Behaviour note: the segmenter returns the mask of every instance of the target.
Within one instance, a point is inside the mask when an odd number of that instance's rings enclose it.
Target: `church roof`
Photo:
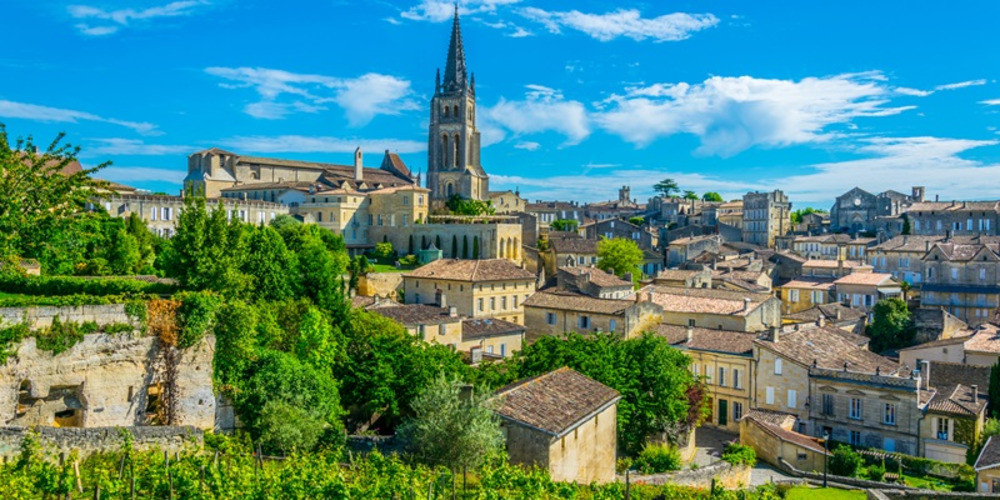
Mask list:
[[[461,90],[466,88],[467,83],[464,51],[461,34],[458,10],[456,3],[452,30],[445,70],[444,78],[442,82],[443,90],[448,91]]]

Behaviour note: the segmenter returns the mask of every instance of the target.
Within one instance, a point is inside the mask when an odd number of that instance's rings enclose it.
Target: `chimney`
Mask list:
[[[935,202],[939,202],[940,201],[939,198],[939,194],[936,194],[935,197]]]
[[[748,296],[744,298],[744,303],[743,312],[745,313],[749,311],[750,309],[751,300]]]
[[[363,181],[363,155],[362,151],[359,146],[354,153],[354,181]]]
[[[447,308],[447,301],[446,296],[441,289],[437,289],[435,295],[436,301],[439,307],[443,308]]]
[[[448,308],[449,312],[449,317],[450,317],[454,318],[458,316],[457,307],[455,306],[451,306]]]
[[[688,343],[692,342],[693,338],[693,327],[689,325],[686,328],[686,340]]]
[[[920,363],[922,363],[921,373],[923,381],[923,390],[929,390],[930,370],[930,361],[924,360]]]
[[[945,240],[948,241],[950,241],[953,237],[953,230],[950,229],[946,231],[946,236]]]
[[[930,240],[926,240],[925,243],[925,252],[929,252],[931,246],[931,242]]]
[[[771,338],[772,342],[777,343],[778,343],[780,339],[781,329],[780,327],[771,327]]]
[[[819,327],[824,327],[825,325],[825,317],[821,315],[821,316],[818,317],[816,321],[816,325]]]
[[[973,395],[973,403],[978,403],[979,391],[978,385],[971,385],[971,387]]]
[[[837,308],[836,311],[836,320],[840,321],[842,318],[842,310],[839,308]]]

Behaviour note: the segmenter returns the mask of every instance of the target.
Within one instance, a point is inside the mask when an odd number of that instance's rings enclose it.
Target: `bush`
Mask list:
[[[258,428],[261,434],[260,442],[265,449],[281,452],[286,455],[294,451],[308,451],[314,448],[323,433],[324,422],[320,419],[301,408],[283,401],[269,401],[265,405],[259,417]]]
[[[634,466],[645,474],[652,474],[679,470],[682,464],[680,454],[677,449],[665,444],[646,444],[635,461]]]
[[[380,243],[376,243],[374,250],[374,256],[381,262],[388,262],[397,254],[393,247],[392,243],[388,242],[384,242]]]
[[[405,266],[409,267],[417,265],[418,261],[416,256],[412,254],[403,257],[399,259],[400,266]]]
[[[879,482],[884,481],[886,472],[886,468],[884,463],[885,462],[868,467],[867,475],[870,480]]]
[[[52,296],[83,295],[105,296],[111,295],[158,294],[171,294],[177,290],[177,286],[161,283],[152,283],[133,279],[119,278],[108,278],[92,279],[69,276],[20,276],[7,274],[0,277],[0,291],[13,294]]]
[[[829,469],[832,474],[849,477],[856,477],[862,465],[862,459],[861,455],[848,446],[841,444],[835,450],[832,456],[829,460]]]
[[[755,449],[747,445],[743,445],[736,443],[728,443],[725,447],[721,459],[735,466],[745,465],[751,467],[756,466],[756,454]]]

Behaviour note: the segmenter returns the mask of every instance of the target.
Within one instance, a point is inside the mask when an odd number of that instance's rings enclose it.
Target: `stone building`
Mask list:
[[[140,194],[110,194],[99,202],[112,217],[128,218],[134,213],[138,215],[154,234],[164,237],[172,237],[176,232],[176,221],[185,205],[185,198],[175,196]],[[216,210],[220,204],[227,213],[228,218],[255,224],[268,223],[279,215],[289,214],[289,206],[279,203],[260,200],[247,200],[227,198],[211,198],[206,200],[206,208],[210,211]]]
[[[394,226],[389,218],[375,219],[375,223],[370,229],[370,244],[387,241],[401,254],[415,254],[432,247],[441,251],[443,257],[449,259],[505,259],[519,266],[522,261],[522,228],[515,216],[435,216],[431,215],[425,223],[401,225],[397,218]]]
[[[793,314],[834,301],[834,278],[800,277],[780,283],[776,288],[776,295],[782,300],[782,309],[784,314]]]
[[[716,219],[718,224],[733,227],[738,229],[742,229],[743,221],[743,200],[737,200],[723,203],[716,209]]]
[[[901,363],[910,367],[917,368],[921,367],[923,361],[956,363],[971,367],[975,366],[988,367],[995,365],[1000,357],[1000,327],[986,322],[975,329],[958,331],[947,337],[900,349],[899,354]]]
[[[760,410],[752,410],[740,423],[740,443],[753,447],[759,460],[777,467],[783,467],[783,461],[802,471],[819,471],[824,469],[829,453],[818,439],[793,431],[794,419],[785,414]]]
[[[427,342],[433,342],[449,346],[457,351],[468,354],[471,359],[475,359],[477,351],[493,358],[503,358],[521,350],[523,344],[525,331],[524,326],[498,319],[470,319],[459,315],[455,306],[446,306],[418,304],[403,305],[393,304],[379,307],[371,307],[369,310],[391,319],[403,325],[409,333]]]
[[[910,225],[911,234],[923,236],[943,235],[962,236],[998,236],[998,222],[1000,222],[1000,202],[994,201],[962,201],[940,202],[918,202],[910,206],[905,215]]]
[[[667,256],[666,259],[668,267],[678,267],[689,261],[692,261],[704,253],[718,253],[722,244],[721,238],[717,235],[711,235],[709,236],[699,236],[677,239],[669,242],[666,251]]]
[[[489,192],[489,201],[497,214],[513,214],[525,212],[528,202],[520,196],[520,191],[515,191],[507,190],[505,191],[493,191]]]
[[[548,240],[548,249],[540,253],[547,276],[554,276],[558,267],[571,267],[578,266],[589,267],[597,265],[597,241],[585,238],[573,233],[560,234],[557,238],[553,232]]]
[[[876,219],[880,217],[892,217],[899,216],[915,203],[922,202],[924,197],[924,187],[913,187],[911,195],[907,195],[890,190],[875,195],[856,187],[836,198],[835,202],[830,211],[830,228],[834,231],[855,234],[862,232],[877,232]]]
[[[930,250],[932,245],[945,241],[946,237],[942,236],[926,236],[902,235],[890,239],[872,247],[868,253],[868,261],[876,272],[890,274],[902,281],[906,281],[918,289],[923,282],[924,274],[922,257]]]
[[[682,269],[666,269],[659,272],[652,278],[651,283],[656,285],[677,287],[700,288],[711,288],[713,284],[713,276],[711,270],[707,269],[690,270]]]
[[[976,474],[976,482],[977,486],[976,491],[980,493],[995,493],[1000,494],[1000,436],[991,436],[987,441],[977,458],[974,467]]]
[[[986,323],[1000,303],[1000,247],[996,238],[956,238],[933,244],[922,259],[924,279],[921,288],[921,307],[938,308],[942,307],[955,316],[973,326]]]
[[[844,234],[826,234],[828,235],[806,236],[796,237],[792,243],[792,251],[797,254],[808,259],[845,260],[866,260],[868,248],[876,244],[876,238],[859,238]]]
[[[476,127],[476,95],[474,75],[467,75],[466,64],[458,13],[456,7],[443,79],[439,70],[435,83],[435,91],[431,101],[428,153],[427,186],[433,199],[445,201],[456,194],[466,199],[489,200],[489,179],[480,162],[480,133]]]
[[[877,302],[887,298],[897,297],[901,295],[900,283],[889,274],[868,272],[870,273],[852,273],[837,279],[834,283],[833,293],[837,296],[837,301],[858,308],[863,308],[867,310],[874,306]]]
[[[772,192],[761,193],[755,192],[746,194],[743,198],[743,222],[742,231],[743,241],[769,248],[775,248],[775,237],[784,236],[791,228],[791,213],[792,205],[786,195],[780,189]]]
[[[498,406],[496,413],[501,417],[507,452],[512,463],[539,467],[547,471],[552,480],[585,484],[614,482],[617,444],[617,404],[621,397],[617,391],[568,368],[560,369],[512,384],[499,390],[496,395]]]
[[[404,274],[404,303],[409,304],[432,304],[443,305],[442,299],[450,306],[455,306],[459,314],[472,318],[498,318],[518,324],[524,324],[524,303],[536,290],[536,276],[505,259],[471,260],[440,259]]]
[[[393,186],[369,191],[358,191],[349,187],[321,190],[306,194],[301,202],[291,210],[307,222],[312,222],[343,237],[349,250],[373,248],[380,235],[391,234],[395,235],[409,231],[411,227],[424,223],[427,219],[429,201],[427,189],[414,185]],[[405,240],[399,239],[393,241],[396,251],[406,252],[407,248],[401,245]]]
[[[605,219],[580,227],[584,233],[585,238],[593,240],[620,238],[632,240],[642,249],[652,251],[658,248],[659,242],[659,235],[652,232],[646,227],[639,226],[622,219]]]
[[[745,332],[757,332],[781,325],[781,301],[770,294],[742,292],[714,289],[685,288],[648,285],[636,292],[643,301],[648,295],[648,300],[662,307],[662,324],[698,327]]]
[[[743,332],[660,324],[654,331],[658,335],[665,337],[671,345],[684,351],[692,359],[691,372],[703,378],[710,397],[711,415],[705,421],[703,425],[739,432],[741,420],[751,408],[752,385],[754,381],[752,350],[757,334]]]

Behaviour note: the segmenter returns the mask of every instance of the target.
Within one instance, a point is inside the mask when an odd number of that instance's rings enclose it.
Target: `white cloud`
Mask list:
[[[964,88],[972,86],[979,86],[984,85],[987,83],[986,79],[975,79],[977,80],[972,80],[953,83],[940,85],[936,86],[934,90],[952,90]]]
[[[576,29],[600,41],[609,41],[619,37],[625,37],[640,41],[650,38],[658,42],[683,40],[690,37],[692,33],[716,26],[719,22],[718,18],[711,14],[674,13],[645,19],[637,9],[621,9],[603,14],[582,13],[576,10],[565,12],[548,11],[533,7],[528,7],[520,10],[522,16],[542,24],[552,33],[561,33],[564,28]]]
[[[513,32],[507,34],[508,37],[515,38],[522,38],[532,36],[534,35],[534,33],[526,30],[522,27],[516,26]]]
[[[192,153],[195,148],[184,145],[172,145],[148,144],[141,140],[121,138],[103,138],[94,140],[98,145],[94,147],[83,148],[80,155],[84,157],[129,155],[142,156],[155,156]]]
[[[1000,99],[989,99],[987,100],[979,101],[980,104],[983,104],[989,106],[1000,106]]]
[[[896,115],[913,107],[886,107],[890,90],[884,83],[885,77],[879,72],[803,78],[799,81],[743,77],[712,77],[701,83],[656,84],[628,89],[625,95],[614,95],[598,105],[604,109],[595,115],[595,120],[602,128],[642,147],[658,138],[683,133],[697,135],[702,141],[698,153],[730,156],[756,145],[775,147],[826,141],[837,135],[827,129],[836,124],[851,126],[854,118]]]
[[[130,26],[134,21],[148,21],[159,18],[186,16],[194,14],[198,7],[208,5],[208,0],[184,0],[182,1],[175,1],[162,6],[156,6],[140,10],[132,9],[107,10],[97,7],[86,5],[71,5],[67,7],[68,14],[76,19],[100,22],[97,26],[82,22],[74,26],[83,34],[91,36],[106,36],[117,32],[122,27]]]
[[[503,98],[494,106],[481,108],[479,114],[483,146],[502,141],[508,132],[518,136],[553,131],[566,137],[566,145],[577,144],[590,134],[589,120],[584,105],[578,101],[568,100],[557,90],[538,85],[528,85],[524,100],[509,101]]]
[[[98,177],[127,185],[138,182],[164,182],[177,185],[182,185],[186,173],[185,169],[165,169],[146,167],[123,167],[111,166],[103,169],[97,174]]]
[[[917,89],[905,87],[897,87],[893,89],[896,93],[904,95],[920,97],[925,97],[930,95],[934,93],[933,91],[928,91]]]
[[[322,75],[294,73],[278,69],[242,67],[210,67],[205,70],[208,74],[225,79],[219,86],[232,89],[253,88],[259,95],[261,100],[246,105],[243,111],[252,116],[264,119],[280,119],[296,112],[313,113],[327,109],[322,104],[333,102],[343,108],[350,125],[359,126],[367,124],[378,114],[396,115],[403,111],[417,109],[417,104],[410,97],[412,93],[409,81],[389,75],[369,73],[356,78],[340,78]]]
[[[421,0],[418,4],[401,13],[401,17],[411,20],[421,21],[440,22],[451,20],[454,14],[455,4],[454,0]],[[494,13],[499,6],[509,5],[519,3],[521,0],[459,0],[458,5],[460,15],[487,13]]]
[[[145,122],[134,122],[102,117],[94,114],[86,112],[4,100],[0,100],[0,117],[22,119],[45,122],[77,123],[81,121],[90,121],[108,123],[125,127],[144,135],[160,135],[156,125]]]
[[[425,141],[419,141],[396,139],[368,139],[327,137],[319,136],[315,137],[296,135],[285,135],[281,136],[238,136],[220,141],[222,146],[237,151],[242,151],[262,153],[353,153],[357,147],[361,147],[363,151],[376,152],[381,152],[387,149],[399,153],[413,153],[425,151],[427,145]]]
[[[541,144],[537,142],[527,141],[523,141],[514,145],[514,148],[519,149],[530,151],[534,151],[538,150],[541,146]]]

